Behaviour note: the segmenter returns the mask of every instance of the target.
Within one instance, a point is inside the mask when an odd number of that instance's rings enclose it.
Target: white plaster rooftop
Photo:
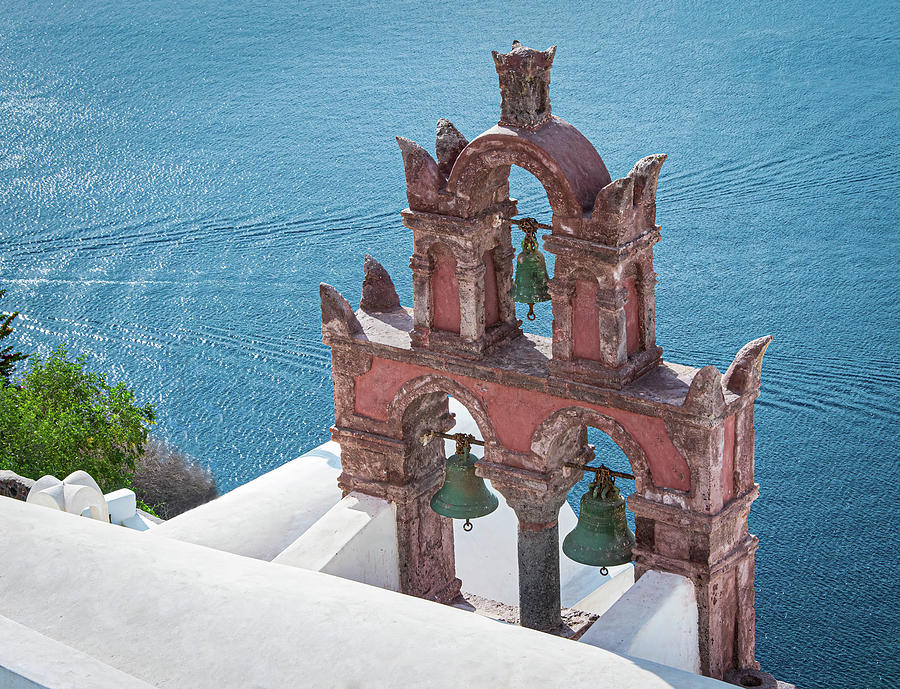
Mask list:
[[[0,559],[0,614],[50,640],[17,651],[20,669],[51,644],[61,644],[96,661],[95,672],[106,666],[160,689],[352,687],[538,687],[644,689],[711,689],[729,684],[515,626],[501,624],[470,613],[317,572],[271,563],[169,538],[151,537],[142,533],[0,497],[0,520],[4,525],[4,549],[16,556]],[[45,677],[37,683],[12,685],[16,678],[4,660],[0,681],[9,680],[11,686],[73,687],[58,677]]]
[[[283,551],[342,499],[337,480],[341,470],[339,444],[329,441],[297,458],[211,501],[156,526],[148,533],[189,542],[249,557],[270,561]]]

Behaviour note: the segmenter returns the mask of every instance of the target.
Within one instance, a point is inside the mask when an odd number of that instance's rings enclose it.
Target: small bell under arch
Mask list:
[[[579,517],[576,527],[563,540],[563,553],[574,561],[591,566],[599,566],[604,574],[607,567],[625,564],[632,561],[632,548],[636,545],[635,536],[627,524],[625,501],[615,484],[609,469],[601,465],[587,492],[582,496]]]
[[[463,530],[469,531],[473,528],[470,520],[487,515],[495,511],[499,504],[499,499],[487,487],[483,478],[476,475],[475,470],[476,457],[469,452],[474,437],[464,434],[456,434],[452,437],[456,442],[456,453],[447,458],[444,483],[431,499],[430,504],[431,509],[438,514],[455,519],[465,519]],[[434,433],[427,437],[441,436],[442,434]]]
[[[539,249],[536,233],[539,228],[552,229],[551,226],[540,224],[533,218],[524,218],[520,220],[509,219],[525,232],[525,237],[522,243],[522,250],[517,258],[514,281],[510,294],[515,302],[528,304],[529,308],[527,316],[528,320],[535,320],[535,315],[533,309],[534,303],[549,301],[550,297],[548,286],[549,278],[544,257]]]

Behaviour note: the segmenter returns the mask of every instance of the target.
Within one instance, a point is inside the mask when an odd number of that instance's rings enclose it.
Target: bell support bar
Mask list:
[[[471,445],[485,446],[484,441],[478,440],[473,435],[463,433],[449,434],[432,430],[428,430],[421,436],[422,444],[426,445],[435,438],[441,438],[456,441],[456,454],[468,454]]]
[[[435,438],[441,438],[456,441],[458,446],[466,447],[471,445],[484,446],[486,442],[476,439],[473,435],[461,433],[453,434],[444,433],[437,431],[429,430],[424,433],[421,440],[424,446]],[[613,470],[602,464],[598,467],[583,465],[571,462],[566,462],[564,466],[575,468],[594,473],[599,477],[601,473],[605,473],[610,476],[633,480],[636,478],[633,474]]]
[[[528,234],[534,234],[539,229],[553,230],[552,225],[549,225],[538,222],[534,217],[526,217],[521,219],[509,218],[504,218],[502,219],[516,225],[521,229]]]
[[[635,475],[616,471],[609,468],[602,464],[598,467],[578,464],[566,461],[565,466],[571,467],[595,473],[599,478],[602,473],[605,473],[611,476],[627,479],[634,480]]]

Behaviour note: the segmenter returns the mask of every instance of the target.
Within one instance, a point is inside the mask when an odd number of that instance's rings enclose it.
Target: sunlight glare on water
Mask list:
[[[411,306],[410,233],[400,223],[406,186],[395,134],[432,148],[436,119],[446,116],[470,139],[496,122],[500,102],[490,49],[506,50],[514,38],[539,49],[558,44],[551,90],[554,112],[575,125],[594,143],[615,179],[646,154],[668,153],[659,184],[658,215],[664,238],[655,250],[657,335],[667,360],[726,368],[740,346],[771,333],[756,418],[757,478],[763,490],[751,513],[751,528],[762,540],[757,560],[758,657],[765,669],[804,688],[888,686],[898,677],[896,551],[897,444],[894,429],[898,401],[896,283],[898,11],[892,3],[691,3],[687,10],[674,3],[516,5],[498,2],[321,4],[247,1],[236,6],[208,1],[27,3],[0,0],[0,287],[8,289],[2,307],[20,310],[15,342],[22,350],[46,352],[62,340],[159,407],[159,432],[211,467],[223,491],[231,489],[325,441],[333,419],[329,352],[321,343],[317,284],[328,281],[353,302],[359,298],[364,253],[373,253],[393,275],[403,303]],[[550,207],[538,182],[515,169],[510,186],[523,214],[547,219]],[[550,334],[550,305],[539,305],[535,332]]]

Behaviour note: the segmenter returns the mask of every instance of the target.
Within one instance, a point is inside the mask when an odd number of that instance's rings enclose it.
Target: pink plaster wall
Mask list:
[[[639,298],[636,286],[636,280],[633,275],[625,279],[625,284],[628,294],[625,308],[626,318],[626,349],[629,356],[640,350],[640,307]]]
[[[638,444],[647,456],[654,484],[659,487],[686,491],[690,489],[690,470],[684,458],[671,441],[662,420],[618,409],[563,399],[540,392],[507,387],[455,374],[442,373],[441,375],[460,383],[481,401],[488,414],[497,440],[506,448],[522,453],[530,452],[533,434],[539,425],[554,412],[560,409],[578,406],[609,416],[619,422]],[[422,375],[436,375],[434,370],[424,367],[375,357],[369,371],[355,379],[355,409],[358,414],[382,421],[388,421],[388,409],[397,392],[405,382]],[[525,466],[521,468],[538,469],[542,468]]]
[[[493,257],[493,249],[484,253],[483,258],[485,267],[484,288],[485,286],[484,304],[485,326],[493,325],[499,321],[499,306],[496,273]]]
[[[734,485],[735,429],[735,416],[731,415],[725,419],[724,426],[724,444],[722,468],[721,480],[723,493],[723,502],[727,504],[734,496]]]
[[[433,311],[432,328],[456,333],[460,333],[460,318],[459,287],[456,272],[456,261],[451,255],[442,253],[434,256],[434,265],[431,290],[433,302]]]
[[[573,304],[573,326],[574,338],[573,353],[575,357],[595,361],[600,360],[599,317],[598,307],[596,302],[598,287],[597,281],[577,280]]]

